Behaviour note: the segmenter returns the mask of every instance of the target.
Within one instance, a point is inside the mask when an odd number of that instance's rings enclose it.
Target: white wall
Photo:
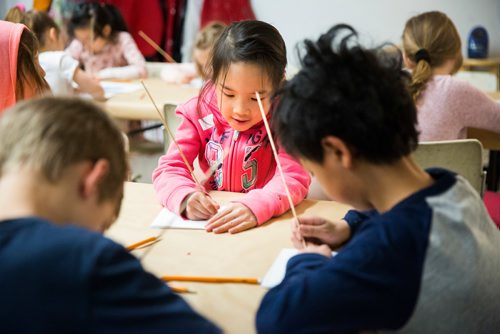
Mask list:
[[[412,16],[426,11],[437,10],[444,12],[453,20],[462,38],[464,56],[467,57],[467,40],[470,30],[477,25],[483,25],[489,33],[490,51],[488,56],[500,56],[500,0],[356,0],[251,0],[252,6],[257,18],[273,24],[282,34],[287,45],[290,64],[297,64],[295,45],[305,38],[315,39],[333,25],[339,23],[348,23],[365,36],[364,42],[371,40],[371,47],[387,41],[399,44],[405,21]]]
[[[0,0],[0,19],[3,19],[7,11],[12,7],[17,4],[22,3],[26,6],[27,10],[32,8],[33,0]]]

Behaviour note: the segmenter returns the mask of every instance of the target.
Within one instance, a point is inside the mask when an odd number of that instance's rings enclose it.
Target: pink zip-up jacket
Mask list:
[[[183,153],[191,165],[197,156],[201,169],[206,172],[212,166],[217,167],[214,175],[207,180],[204,185],[207,190],[217,190],[247,193],[242,198],[232,201],[245,204],[256,217],[259,225],[273,217],[280,215],[290,209],[284,186],[274,159],[272,150],[263,121],[241,133],[232,128],[223,118],[218,108],[215,89],[211,87],[205,94],[200,104],[200,112],[197,108],[198,98],[194,98],[177,108],[176,115],[182,118],[182,122],[177,130],[176,139]],[[152,176],[154,188],[161,203],[170,210],[179,214],[181,205],[185,198],[196,190],[196,185],[182,159],[176,146],[172,143],[167,153],[159,159],[159,164]],[[283,150],[279,150],[279,158],[294,205],[300,203],[307,194],[311,176],[302,167],[299,162],[287,154]],[[224,160],[224,149],[228,152]]]

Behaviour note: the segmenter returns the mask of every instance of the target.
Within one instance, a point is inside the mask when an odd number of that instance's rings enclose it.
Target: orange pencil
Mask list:
[[[131,251],[143,245],[157,241],[157,238],[155,237],[150,237],[146,239],[133,244],[125,248],[129,251]]]
[[[142,31],[142,30],[138,32],[139,36],[140,36],[158,52],[169,62],[174,63],[176,63],[176,61],[165,51],[157,44],[146,34]]]
[[[176,293],[195,293],[194,291],[190,290],[189,289],[185,287],[175,286],[168,285],[171,290]]]
[[[186,281],[193,282],[216,283],[233,283],[254,284],[260,284],[260,280],[257,278],[250,278],[228,277],[211,277],[189,276],[171,276],[167,275],[160,278],[165,281]]]

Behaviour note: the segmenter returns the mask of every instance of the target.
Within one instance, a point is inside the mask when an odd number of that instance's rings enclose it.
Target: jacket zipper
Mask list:
[[[235,159],[235,149],[237,146],[237,142],[239,135],[239,131],[235,130],[233,130],[232,141],[231,139],[230,146],[230,157],[229,161],[231,162],[227,166],[225,178],[226,176],[226,182],[229,186],[229,188],[225,190],[228,191],[234,191],[235,187],[234,188],[235,181],[232,176],[232,172],[233,166]]]

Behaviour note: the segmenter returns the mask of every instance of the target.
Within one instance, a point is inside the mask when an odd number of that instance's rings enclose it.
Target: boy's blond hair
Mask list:
[[[94,103],[76,98],[67,98],[45,97],[19,103],[15,106],[5,111],[0,118],[0,178],[7,172],[24,167],[30,168],[44,175],[49,182],[57,182],[66,169],[74,164],[86,161],[95,162],[100,159],[106,159],[109,163],[109,172],[103,179],[98,189],[99,201],[118,199],[122,195],[123,185],[127,175],[128,167],[123,138],[121,133],[110,118]]]

